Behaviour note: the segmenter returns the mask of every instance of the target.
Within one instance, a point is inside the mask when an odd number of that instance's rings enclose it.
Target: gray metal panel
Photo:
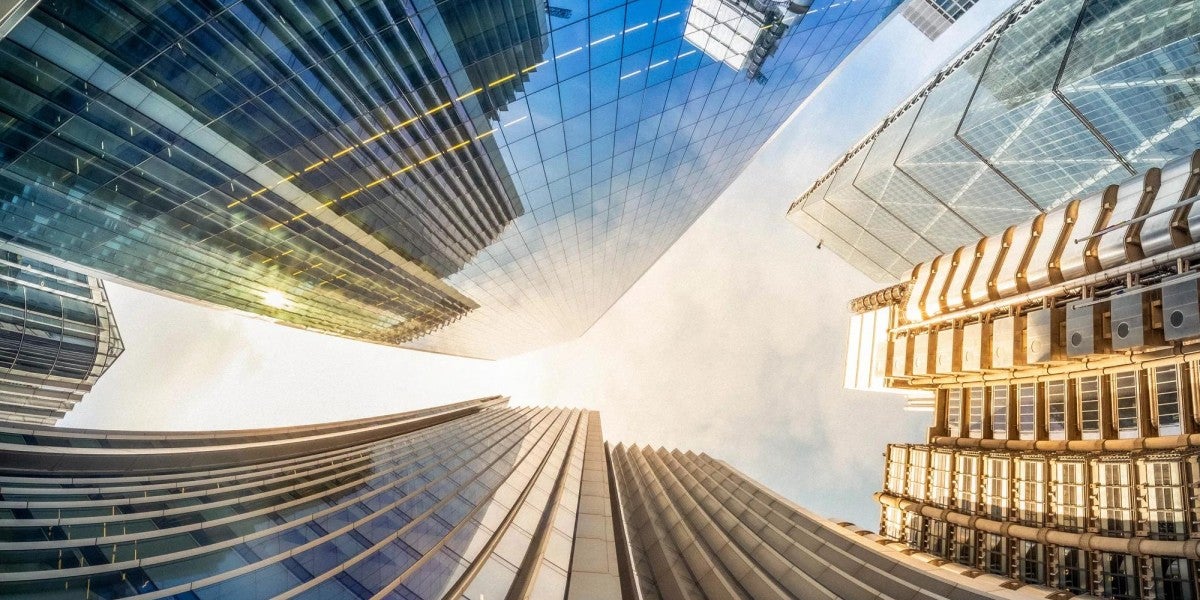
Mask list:
[[[1152,298],[1151,293],[1132,290],[1112,297],[1110,301],[1111,312],[1110,321],[1110,330],[1113,350],[1124,350],[1163,343],[1161,333],[1155,330],[1152,325],[1150,305]]]
[[[987,338],[990,338],[990,326],[982,322],[976,322],[963,326],[960,347],[960,357],[961,369],[966,372],[978,372],[985,368],[983,359],[991,349]]]
[[[937,341],[932,332],[921,332],[912,337],[912,350],[911,375],[916,376],[922,376],[932,374],[932,362],[931,357],[932,353],[936,351],[936,345]]]
[[[1151,256],[1168,251],[1189,241],[1182,239],[1181,232],[1173,234],[1171,230],[1179,211],[1166,209],[1184,199],[1184,195],[1193,176],[1193,157],[1189,156],[1170,162],[1162,168],[1161,182],[1149,212],[1165,211],[1147,218],[1143,224],[1140,236],[1143,253],[1147,256]]]
[[[1016,323],[1016,318],[1012,316],[992,320],[991,353],[990,351],[991,362],[990,367],[996,369],[1012,368],[1017,365],[1014,354],[1014,350],[1017,346],[1016,341],[1016,336],[1019,330]]]
[[[998,267],[994,289],[1001,298],[1015,295],[1019,290],[1019,282],[1018,278],[1025,253],[1034,237],[1033,223],[1024,223],[1013,227],[1011,242],[1008,249]]]
[[[1110,226],[1118,225],[1145,214],[1147,206],[1143,201],[1150,183],[1151,173],[1144,179],[1137,178],[1120,183],[1115,197],[1116,202],[1108,222]],[[1122,227],[1100,236],[1097,248],[1097,258],[1103,270],[1123,264],[1134,258],[1128,255],[1127,244],[1130,240],[1131,229],[1127,227]],[[1157,183],[1157,169],[1152,169],[1153,177],[1155,187]]]
[[[968,292],[970,301],[974,306],[990,301],[989,286],[989,281],[992,273],[1003,252],[1005,233],[989,236],[984,242],[983,253],[979,260],[975,275],[969,285]]]
[[[953,374],[961,371],[961,357],[960,348],[962,344],[962,329],[953,327],[948,329],[939,330],[937,334],[934,371],[939,374]]]
[[[1200,289],[1196,280],[1175,283],[1162,288],[1162,308],[1164,325],[1164,336],[1166,340],[1171,341],[1191,338],[1200,336]]]
[[[1069,357],[1076,357],[1107,352],[1108,342],[1104,338],[1101,329],[1101,320],[1105,307],[1105,303],[1093,304],[1094,300],[1090,299],[1085,299],[1069,303],[1066,308],[1067,330],[1067,353]]]
[[[1025,271],[1025,281],[1029,289],[1036,289],[1047,286],[1054,282],[1051,276],[1051,264],[1055,259],[1056,250],[1061,244],[1063,238],[1070,235],[1073,228],[1074,220],[1070,218],[1070,209],[1073,205],[1070,203],[1046,214],[1043,222],[1041,234],[1034,242],[1029,261]]]
[[[1108,215],[1105,202],[1105,194],[1103,190],[1083,198],[1079,203],[1077,223],[1064,249],[1059,265],[1064,280],[1068,281],[1089,273],[1085,253],[1091,239],[1080,239],[1103,228],[1108,223]]]
[[[1025,344],[1026,360],[1028,364],[1045,364],[1063,359],[1065,355],[1065,349],[1059,331],[1064,318],[1064,311],[1060,308],[1044,308],[1026,313],[1025,318]]]
[[[958,310],[967,306],[966,288],[969,284],[971,275],[977,264],[976,245],[961,247],[957,253],[959,257],[958,263],[948,281],[945,293],[945,300],[946,308],[950,311]]]

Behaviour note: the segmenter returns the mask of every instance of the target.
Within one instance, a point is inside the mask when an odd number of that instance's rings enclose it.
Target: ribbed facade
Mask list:
[[[881,282],[895,281],[916,264],[1097,191],[1200,147],[1200,92],[1195,75],[1200,67],[1200,3],[1159,0],[1029,0],[1018,3],[979,39],[842,158],[789,208],[789,217],[862,272]]]
[[[771,28],[753,50],[755,70],[766,64],[772,78],[753,83],[684,40],[690,1],[557,6],[537,0],[331,3],[254,0],[218,7],[177,0],[149,4],[124,0],[45,0],[0,38],[0,240],[11,249],[98,276],[331,334],[452,354],[498,358],[581,335],[666,250],[733,179],[788,115],[893,8],[894,0],[817,3],[803,16],[771,1]]]
[[[505,408],[505,399],[493,398],[384,417],[319,426],[190,434],[118,432],[3,426],[0,436],[0,596],[19,598],[290,598],[617,598],[619,590],[600,423],[596,412],[548,408]]]
[[[930,40],[935,40],[951,26],[960,17],[975,4],[977,0],[968,0],[960,2],[959,0],[910,0],[903,4],[899,11],[900,16],[909,22]]]
[[[832,599],[949,597],[962,599],[1050,597],[1055,592],[1045,587],[1024,585],[1007,578],[984,576],[970,569],[946,567],[932,556],[909,555],[905,546],[857,529],[847,523],[836,523],[807,512],[722,462],[707,455],[638,446],[616,445],[610,452],[622,518],[620,525],[628,541],[629,578],[625,597],[646,599],[711,598],[767,599],[772,598]]]
[[[9,252],[0,251],[0,422],[53,425],[79,402],[123,351],[123,346],[104,287],[97,279]]]

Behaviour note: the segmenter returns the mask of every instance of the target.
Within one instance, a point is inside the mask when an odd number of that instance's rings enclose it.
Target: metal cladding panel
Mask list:
[[[928,286],[928,282],[931,276],[931,263],[927,261],[916,266],[911,273],[909,289],[905,305],[904,317],[907,322],[918,322],[922,320],[921,304],[923,300],[925,290]]]
[[[1163,344],[1162,333],[1153,327],[1151,311],[1152,294],[1148,292],[1140,292],[1132,290],[1110,298],[1111,315],[1110,320],[1110,330],[1113,350],[1122,350]]]
[[[978,372],[990,367],[990,351],[991,323],[982,321],[965,325],[962,329],[962,337],[960,347],[960,360],[961,370],[965,372]]]
[[[1053,307],[1030,311],[1025,316],[1025,346],[1026,360],[1028,364],[1044,364],[1063,360],[1066,355],[1065,344],[1063,340],[1063,324],[1065,316],[1065,309]]]
[[[1023,357],[1018,354],[1018,349],[1023,350],[1023,345],[1019,337],[1022,333],[1022,329],[1017,322],[1019,317],[1009,316],[992,320],[991,350],[990,354],[991,360],[990,369],[1006,369],[1023,365]]]
[[[958,272],[959,268],[969,269],[970,264],[962,264],[964,256],[968,261],[972,260],[965,247],[961,247],[952,253],[943,256],[939,264],[938,271],[933,280],[929,294],[926,301],[927,310],[936,307],[936,314],[948,312],[947,293],[950,282]]]
[[[933,332],[926,332],[919,333],[912,337],[912,350],[911,373],[914,376],[921,376],[928,375],[933,373],[932,369],[934,362],[934,355],[936,351],[937,340]]]
[[[971,305],[977,305],[985,303],[991,300],[990,289],[991,276],[998,263],[1003,257],[1005,249],[1005,242],[1008,231],[1001,234],[989,237],[984,240],[983,252],[978,261],[978,265],[974,276],[969,283],[968,292],[968,297]]]
[[[1122,224],[1146,214],[1151,200],[1159,182],[1159,169],[1149,169],[1144,178],[1126,181],[1119,185],[1115,196],[1116,202],[1109,220],[1110,227]],[[1099,237],[1099,242],[1096,248],[1096,257],[1102,269],[1112,268],[1140,258],[1141,251],[1138,242],[1138,232],[1140,228],[1135,224],[1128,227],[1120,227]]]
[[[1024,224],[1013,227],[1009,247],[996,269],[994,291],[1000,298],[1012,296],[1019,292],[1021,284],[1019,278],[1026,252],[1030,245],[1036,238],[1034,228],[1039,223],[1035,219],[1033,223]]]
[[[1164,166],[1161,172],[1161,182],[1149,212],[1151,216],[1144,221],[1140,235],[1141,246],[1145,256],[1153,256],[1189,244],[1192,238],[1189,234],[1186,219],[1191,210],[1178,208],[1172,211],[1171,207],[1195,194],[1198,173],[1200,165],[1200,150],[1187,157],[1178,159]]]
[[[1200,289],[1196,280],[1175,283],[1162,288],[1162,304],[1164,335],[1166,341],[1175,341],[1200,336]]]
[[[957,327],[937,331],[937,338],[934,371],[939,374],[954,374],[962,371],[960,348],[963,340],[963,330]]]
[[[1093,245],[1094,240],[1088,236],[1106,227],[1109,221],[1111,203],[1107,189],[1083,198],[1078,205],[1078,216],[1069,241],[1064,247],[1059,265],[1063,280],[1067,281],[1088,274],[1091,270],[1088,259],[1089,247]]]
[[[934,259],[929,284],[921,304],[922,312],[927,319],[943,312],[942,304],[943,298],[942,293],[953,267],[953,255],[943,255]]]
[[[1102,318],[1107,303],[1096,303],[1090,298],[1069,303],[1066,308],[1067,330],[1067,357],[1075,357],[1106,353],[1109,349],[1109,341],[1103,336],[1102,325]]]
[[[967,288],[970,283],[971,278],[978,269],[979,256],[983,243],[982,239],[978,244],[971,246],[965,246],[957,250],[958,262],[947,283],[945,294],[945,303],[947,310],[951,311],[960,309],[968,306]]]
[[[1031,291],[1061,281],[1058,273],[1058,264],[1063,246],[1070,236],[1074,223],[1073,213],[1077,204],[1072,202],[1046,214],[1042,223],[1041,234],[1033,242],[1024,274],[1025,283]]]
[[[908,377],[911,371],[912,361],[912,345],[910,342],[910,337],[906,335],[902,335],[894,337],[890,344],[890,366],[889,377],[903,378]]]

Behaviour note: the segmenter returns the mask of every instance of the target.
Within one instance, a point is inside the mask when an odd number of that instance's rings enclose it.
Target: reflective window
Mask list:
[[[1100,380],[1098,376],[1080,377],[1076,382],[1079,407],[1080,426],[1083,439],[1098,439],[1101,435],[1101,413]]]
[[[1058,569],[1057,587],[1076,593],[1090,593],[1089,567],[1086,553],[1081,549],[1060,547],[1056,549]]]
[[[905,491],[904,487],[907,462],[907,448],[900,446],[890,446],[888,453],[888,457],[887,478],[885,486],[886,490],[895,494],[904,495]]]
[[[1017,506],[1019,519],[1027,525],[1042,526],[1046,516],[1046,462],[1039,458],[1017,458],[1015,462],[1016,468]]]
[[[1040,584],[1045,583],[1046,563],[1046,547],[1039,543],[1021,540],[1017,543],[1018,577],[1022,582],[1032,584]]]
[[[1065,380],[1046,381],[1045,388],[1047,411],[1047,422],[1049,439],[1054,440],[1066,439],[1066,418],[1067,384]]]
[[[1152,563],[1152,575],[1154,582],[1154,590],[1155,598],[1177,600],[1192,600],[1196,597],[1194,583],[1195,579],[1193,562],[1183,558],[1167,557],[1155,557],[1147,559]]]
[[[1137,409],[1138,411],[1139,377],[1137,372],[1124,372],[1112,375],[1114,420],[1117,431],[1118,437],[1125,438],[1138,437],[1139,433]]]
[[[984,458],[983,491],[983,498],[986,515],[997,520],[1008,520],[1009,515],[1011,480],[1011,460],[1003,456],[988,455]]]
[[[973,513],[978,509],[979,489],[979,467],[981,458],[977,455],[959,453],[955,458],[956,462],[955,475],[955,497],[957,509],[968,514]]]
[[[963,390],[960,388],[953,388],[946,391],[947,399],[947,424],[948,432],[950,436],[958,437],[963,435],[961,419],[961,414],[963,395]]]
[[[1006,385],[989,386],[991,394],[991,399],[992,437],[996,439],[1006,439],[1008,436],[1008,417],[1009,387]]]
[[[906,489],[907,495],[916,500],[926,500],[926,487],[929,471],[929,450],[925,449],[910,448],[909,455],[908,480]]]
[[[1107,535],[1132,533],[1134,529],[1132,502],[1133,494],[1130,463],[1124,461],[1116,462],[1101,461],[1096,464],[1097,479],[1096,477],[1098,499],[1097,508],[1101,532]]]
[[[953,542],[953,546],[951,549],[953,560],[961,564],[972,566],[977,565],[976,538],[976,531],[969,527],[955,527]]]
[[[1087,525],[1087,493],[1086,464],[1081,461],[1056,460],[1052,463],[1054,494],[1054,514],[1057,528],[1073,531],[1083,531]]]
[[[983,533],[983,540],[985,559],[984,567],[987,572],[1007,577],[1009,574],[1007,548],[1010,541],[1003,536],[989,533]]]
[[[1180,418],[1178,367],[1174,365],[1155,367],[1152,372],[1154,384],[1154,404],[1159,436],[1178,435],[1182,432]]]
[[[981,387],[970,387],[966,388],[967,394],[968,410],[969,420],[966,435],[968,437],[981,437],[982,433],[984,402],[984,389]]]
[[[1181,466],[1177,460],[1147,461],[1141,461],[1145,489],[1150,533],[1152,537],[1168,539],[1184,538],[1187,534],[1187,508],[1184,503],[1184,487]]]
[[[933,519],[929,519],[927,525],[927,551],[931,554],[945,558],[953,558],[949,553],[949,543],[951,527],[945,522]]]
[[[1100,553],[1101,579],[1101,586],[1104,597],[1120,600],[1135,600],[1141,598],[1141,591],[1138,581],[1137,562],[1134,557],[1123,554]]]
[[[1036,438],[1036,432],[1035,428],[1036,422],[1035,416],[1036,406],[1036,384],[1026,383],[1017,386],[1018,411],[1020,439],[1030,440]]]
[[[929,499],[930,503],[943,507],[950,506],[953,486],[953,472],[954,456],[951,451],[936,450],[931,453],[931,463],[929,487],[930,491]]]

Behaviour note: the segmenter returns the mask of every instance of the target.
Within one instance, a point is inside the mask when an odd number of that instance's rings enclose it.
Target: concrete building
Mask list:
[[[891,597],[1044,598],[1052,591],[952,566],[846,524],[815,517],[710,456],[604,444],[598,413],[560,408],[507,407],[505,398],[493,397],[376,418],[275,429],[202,432],[145,432],[78,430],[0,422],[0,597],[27,598],[466,598],[472,600],[511,598],[584,600],[674,598],[874,598],[884,592]]]

